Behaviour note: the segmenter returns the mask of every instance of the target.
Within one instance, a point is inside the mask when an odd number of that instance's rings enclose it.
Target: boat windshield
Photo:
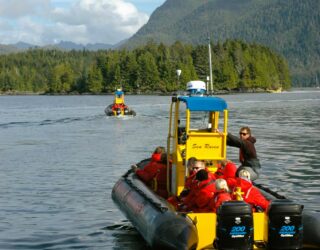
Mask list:
[[[190,130],[204,130],[208,128],[208,122],[209,112],[203,111],[194,111],[196,112],[192,112],[190,116]]]

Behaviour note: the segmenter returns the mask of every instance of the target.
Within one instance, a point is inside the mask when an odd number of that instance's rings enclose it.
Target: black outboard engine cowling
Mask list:
[[[303,234],[302,215],[303,205],[297,204],[289,200],[274,200],[271,204],[269,210],[268,247],[268,249],[302,249],[303,239]]]
[[[214,245],[217,249],[230,250],[248,250],[253,248],[253,220],[252,209],[250,205],[242,201],[230,201],[222,204],[219,208],[217,212],[216,241],[215,239]]]

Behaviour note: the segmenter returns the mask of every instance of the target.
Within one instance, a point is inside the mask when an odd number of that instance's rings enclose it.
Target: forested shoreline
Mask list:
[[[0,93],[71,94],[95,94],[112,93],[116,88],[121,87],[128,93],[169,93],[173,91],[185,89],[186,82],[197,79],[205,81],[209,73],[208,56],[208,45],[202,45],[194,46],[177,42],[170,46],[151,42],[133,50],[123,50],[77,51],[69,51],[37,49],[31,49],[25,52],[15,53],[0,56]],[[223,43],[211,44],[214,91],[244,91],[288,89],[292,86],[287,63],[283,57],[264,46],[253,44],[249,44],[236,40],[229,40]],[[176,73],[176,69],[181,69],[182,73],[178,81]]]

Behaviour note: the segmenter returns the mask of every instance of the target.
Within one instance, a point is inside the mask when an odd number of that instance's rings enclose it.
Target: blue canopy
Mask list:
[[[115,93],[116,95],[120,96],[124,94],[124,92],[122,91],[117,90]]]
[[[182,96],[178,97],[179,100],[186,103],[187,108],[191,111],[222,111],[226,109],[227,109],[227,104],[225,100],[221,98],[218,97],[206,96],[201,97],[197,96]]]

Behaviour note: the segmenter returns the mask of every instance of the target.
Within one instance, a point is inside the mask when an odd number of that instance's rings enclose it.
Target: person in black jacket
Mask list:
[[[228,146],[237,147],[240,149],[239,152],[239,159],[241,163],[241,164],[237,171],[236,175],[238,176],[239,171],[243,169],[248,170],[251,176],[251,180],[255,180],[258,179],[261,166],[259,160],[257,156],[256,150],[254,145],[256,141],[256,138],[251,135],[251,129],[248,127],[242,127],[240,130],[239,134],[240,138],[239,138],[235,136],[230,133],[228,133],[227,138],[227,144]]]

